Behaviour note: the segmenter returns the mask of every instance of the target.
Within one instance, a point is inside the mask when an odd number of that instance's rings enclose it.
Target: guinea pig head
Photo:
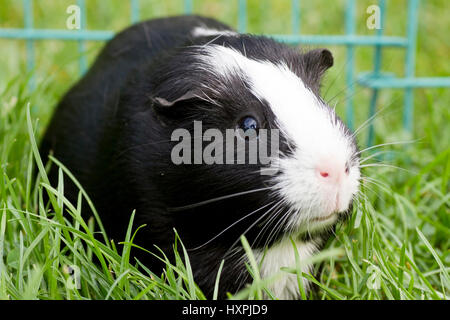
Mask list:
[[[261,236],[261,230],[274,230],[273,239],[288,234],[300,235],[326,232],[340,219],[348,215],[352,202],[358,191],[360,182],[359,155],[354,136],[329,105],[319,95],[320,84],[325,71],[333,65],[333,57],[327,49],[318,49],[303,53],[268,40],[259,39],[255,42],[245,39],[241,42],[234,38],[226,45],[213,42],[203,46],[188,48],[172,58],[165,68],[153,82],[153,108],[169,134],[180,128],[193,137],[196,129],[201,124],[203,150],[211,138],[204,140],[205,133],[222,133],[221,152],[226,153],[226,129],[237,129],[241,133],[252,132],[250,137],[243,136],[247,147],[252,139],[260,140],[265,129],[268,145],[265,150],[270,150],[274,143],[271,137],[276,136],[277,153],[270,152],[269,162],[245,163],[221,161],[202,161],[195,163],[195,155],[190,155],[192,163],[178,163],[171,166],[173,182],[180,187],[168,199],[172,208],[193,210],[219,222],[216,230],[210,234],[225,237],[235,231],[256,238]],[[239,150],[235,145],[232,153],[236,155]],[[249,160],[249,150],[245,149],[246,160]],[[272,174],[264,174],[264,170],[269,170]],[[191,139],[192,147],[196,138]]]

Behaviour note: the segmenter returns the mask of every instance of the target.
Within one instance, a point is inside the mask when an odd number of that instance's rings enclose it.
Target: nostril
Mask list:
[[[335,161],[331,158],[324,159],[318,162],[315,167],[315,173],[318,179],[322,180],[323,183],[337,183],[341,180],[344,175],[345,166]]]
[[[325,178],[329,176],[329,173],[327,172],[320,172],[320,175]]]

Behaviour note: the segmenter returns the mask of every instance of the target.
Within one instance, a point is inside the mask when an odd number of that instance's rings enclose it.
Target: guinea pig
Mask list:
[[[294,244],[301,260],[320,252],[339,221],[348,218],[360,184],[359,153],[353,134],[320,96],[320,84],[326,70],[334,64],[332,54],[326,49],[303,51],[278,42],[268,37],[237,33],[231,28],[213,19],[197,16],[179,16],[150,20],[136,24],[119,33],[107,43],[89,70],[64,96],[57,107],[43,139],[40,150],[45,158],[50,152],[71,171],[90,196],[109,236],[116,241],[123,241],[131,214],[135,210],[134,229],[144,225],[137,233],[134,243],[151,251],[157,246],[173,260],[174,228],[187,250],[195,281],[208,297],[212,296],[219,266],[224,259],[219,288],[219,298],[226,298],[226,292],[235,293],[253,280],[246,268],[247,256],[240,239],[244,234],[259,264],[262,278],[271,275],[284,266],[295,266]],[[260,132],[278,132],[277,152],[269,155],[270,162],[230,161],[206,161],[185,149],[179,154],[184,161],[173,160],[181,140],[174,132],[190,134],[189,146],[196,144],[203,150],[208,146],[207,132],[226,133],[230,128],[240,133],[244,147],[261,138]],[[296,276],[287,273],[268,287],[278,299],[298,299],[299,293]],[[133,248],[133,256],[154,271],[162,265],[148,253]],[[66,178],[64,191],[67,198],[76,203],[79,190]],[[49,174],[51,183],[56,184],[59,175],[54,164]],[[235,146],[230,155],[242,152],[249,157],[249,149]],[[217,151],[213,153],[216,160],[226,153]],[[312,272],[312,266],[305,266],[303,272]],[[90,215],[88,206],[83,206],[84,214]],[[195,129],[205,136],[195,138]],[[311,290],[311,284],[305,281],[305,290]],[[251,131],[251,137],[241,135]],[[264,169],[272,169],[271,173],[264,173]]]

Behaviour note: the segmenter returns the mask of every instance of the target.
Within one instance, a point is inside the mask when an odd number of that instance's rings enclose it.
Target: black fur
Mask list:
[[[203,120],[203,130],[210,128],[233,129],[242,115],[251,114],[259,119],[267,129],[275,127],[270,109],[247,90],[245,79],[239,78],[222,79],[202,70],[198,56],[204,54],[201,47],[207,43],[215,43],[234,48],[251,58],[285,63],[318,95],[320,80],[325,70],[334,63],[329,50],[320,49],[301,54],[296,50],[267,38],[247,35],[193,38],[189,33],[196,25],[222,30],[232,29],[214,20],[196,16],[183,16],[148,21],[137,24],[121,32],[107,44],[89,71],[64,97],[58,106],[41,145],[41,155],[46,156],[50,152],[70,169],[90,195],[101,217],[109,236],[117,242],[123,240],[131,212],[136,209],[135,228],[143,224],[148,225],[137,233],[136,244],[151,250],[157,244],[171,258],[174,238],[173,227],[177,230],[185,246],[190,249],[200,246],[243,216],[276,199],[266,190],[180,211],[170,209],[230,194],[264,187],[271,183],[267,177],[250,173],[259,169],[259,165],[218,166],[214,165],[173,165],[169,154],[175,142],[170,141],[172,131],[177,128],[185,128],[192,132],[192,120]],[[219,264],[232,245],[259,216],[254,215],[240,222],[204,247],[189,252],[195,279],[207,295],[211,296]],[[224,298],[227,291],[234,293],[250,280],[243,265],[238,263],[241,253],[227,256],[220,283],[220,297]],[[133,250],[134,255],[151,268],[160,268],[159,263],[149,255]],[[71,201],[76,202],[78,191],[66,178],[65,193]],[[251,244],[262,226],[258,224],[245,235]],[[57,180],[57,171],[54,167],[49,174],[54,185]],[[288,153],[287,141],[282,140],[281,151]],[[261,246],[267,239],[260,239],[253,246]],[[242,251],[238,243],[236,250]],[[315,235],[325,238],[329,235]]]

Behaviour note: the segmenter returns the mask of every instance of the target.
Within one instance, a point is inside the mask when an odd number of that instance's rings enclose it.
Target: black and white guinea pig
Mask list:
[[[333,65],[333,57],[327,49],[319,49],[303,52],[265,37],[237,33],[227,26],[212,19],[196,16],[180,16],[153,20],[136,24],[121,32],[108,42],[86,75],[68,91],[58,106],[41,144],[41,152],[44,157],[51,152],[70,169],[91,197],[110,238],[123,242],[130,215],[136,209],[135,228],[145,224],[137,233],[135,243],[150,250],[156,245],[173,258],[174,227],[188,251],[195,279],[207,296],[211,298],[220,262],[225,259],[220,282],[220,298],[226,297],[226,292],[235,293],[252,280],[245,266],[246,255],[239,238],[244,233],[261,267],[261,276],[265,277],[278,271],[282,266],[295,266],[294,248],[290,239],[294,239],[300,258],[304,259],[318,252],[332,233],[337,222],[349,216],[353,199],[358,192],[360,180],[359,153],[352,133],[319,95],[321,79],[327,69]],[[277,167],[274,175],[260,174],[261,164],[174,163],[170,157],[176,143],[171,135],[177,129],[194,130],[194,121],[201,121],[203,131],[213,128],[223,132],[229,128],[279,130],[279,157],[268,166]],[[296,276],[287,274],[269,287],[275,297],[282,299],[299,298]],[[149,254],[133,248],[134,256],[153,270],[161,265]],[[66,179],[65,192],[67,197],[76,204],[78,189]],[[57,181],[57,170],[54,165],[49,175],[52,183]],[[304,272],[311,272],[311,267],[305,267]]]

